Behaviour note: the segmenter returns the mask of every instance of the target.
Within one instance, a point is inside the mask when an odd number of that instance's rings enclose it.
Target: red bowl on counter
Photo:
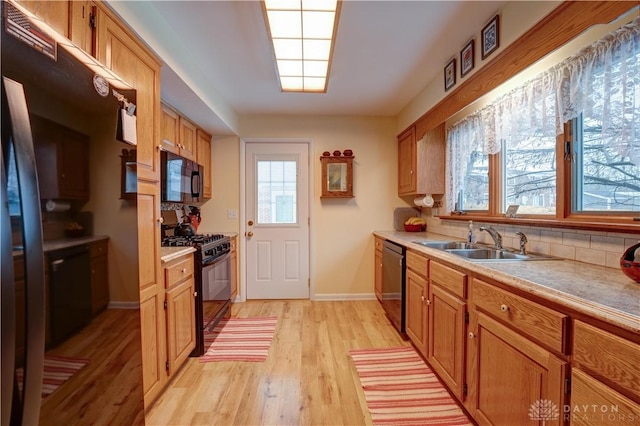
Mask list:
[[[621,269],[625,275],[639,283],[640,283],[640,262],[635,262],[635,254],[637,250],[640,250],[640,243],[628,248],[623,255],[620,260],[620,265]]]
[[[406,232],[420,232],[423,230],[423,226],[425,225],[419,224],[404,224],[404,228]]]

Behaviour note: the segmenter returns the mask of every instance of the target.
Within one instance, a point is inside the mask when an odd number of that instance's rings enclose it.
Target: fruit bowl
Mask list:
[[[635,261],[636,259],[635,254],[636,250],[640,250],[640,242],[626,250],[620,260],[620,266],[623,273],[636,282],[640,283],[640,262]]]
[[[425,225],[419,224],[404,224],[404,228],[406,232],[420,232],[423,230],[423,226]]]

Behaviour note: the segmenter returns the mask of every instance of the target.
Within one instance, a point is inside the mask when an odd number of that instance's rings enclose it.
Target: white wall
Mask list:
[[[393,207],[407,206],[397,195],[397,147],[395,118],[362,117],[252,116],[241,119],[241,138],[305,138],[313,140],[311,159],[314,163],[311,237],[312,267],[315,272],[312,278],[316,297],[328,298],[373,297],[373,245],[372,230],[392,229]],[[202,206],[202,223],[200,231],[226,231],[239,232],[240,221],[227,219],[227,209],[239,209],[239,183],[240,154],[238,138],[227,138],[213,141],[213,199]],[[345,150],[352,149],[354,153],[354,199],[321,200],[321,171],[319,158],[323,151]]]
[[[503,50],[563,2],[554,0],[552,1],[525,1],[507,2],[502,10],[498,11],[500,15],[500,47],[483,61],[481,59],[480,48],[481,50],[480,35],[482,27],[466,29],[469,33],[469,39],[475,35],[475,68],[463,78],[458,78],[457,85],[474,74]],[[445,97],[443,77],[439,75],[421,91],[398,115],[398,133],[404,130]],[[487,22],[494,16],[486,16]]]

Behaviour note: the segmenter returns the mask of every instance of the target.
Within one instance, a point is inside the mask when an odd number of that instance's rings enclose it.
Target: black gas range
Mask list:
[[[212,331],[219,321],[230,314],[231,294],[231,274],[229,256],[231,244],[230,237],[222,234],[198,234],[193,236],[170,236],[163,238],[162,245],[169,247],[185,247],[192,246],[197,249],[194,254],[195,284],[196,347],[190,356],[202,356],[206,351],[204,340],[205,330]]]

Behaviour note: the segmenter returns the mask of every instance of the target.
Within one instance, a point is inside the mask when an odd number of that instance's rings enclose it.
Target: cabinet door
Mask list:
[[[70,1],[64,0],[46,0],[32,1],[18,0],[18,3],[40,18],[50,26],[57,32],[67,38],[69,34],[68,28],[69,24],[69,13]]]
[[[186,359],[195,347],[195,307],[194,284],[193,277],[174,287],[166,292],[167,307],[167,335],[169,376],[173,375]]]
[[[479,312],[471,311],[471,318],[468,360],[468,377],[469,395],[465,404],[479,425],[509,425],[530,424],[563,425],[561,414],[565,401],[565,379],[567,375],[567,363],[503,325]],[[544,407],[558,410],[558,416],[550,415],[543,411]]]
[[[86,136],[68,129],[64,132],[59,148],[59,176],[60,198],[67,199],[72,199],[89,200],[89,172],[88,168],[89,160],[89,140]]]
[[[230,266],[230,274],[231,296],[231,301],[233,302],[238,293],[238,276],[237,246],[237,236],[231,237]]]
[[[90,55],[95,56],[95,27],[97,8],[95,2],[90,0],[76,0],[71,1],[70,22],[69,26],[70,32],[70,38],[73,43]]]
[[[207,199],[212,198],[212,175],[211,136],[199,128],[197,131],[197,151],[196,162],[204,167],[202,179],[203,181],[203,197]]]
[[[160,132],[161,143],[163,148],[164,149],[175,154],[179,154],[179,148],[178,144],[179,138],[179,114],[165,105],[162,105],[161,109]]]
[[[425,278],[417,274],[411,270],[406,270],[406,332],[418,350],[422,353],[425,358],[427,357],[428,303],[427,282]]]
[[[136,89],[137,119],[137,136],[138,142],[136,148],[138,178],[159,181],[159,147],[160,143],[159,132],[160,102],[160,62],[150,54],[114,20],[107,16],[106,10],[101,9],[98,14],[97,43],[97,59],[120,76]]]
[[[375,270],[374,274],[375,278],[375,284],[374,289],[376,297],[381,301],[382,295],[382,251],[378,250],[375,250],[375,256],[374,261],[375,265]]]
[[[416,192],[416,151],[415,128],[413,127],[398,137],[398,195],[413,194]]]
[[[180,155],[188,159],[195,161],[196,159],[196,126],[192,123],[187,120],[183,117],[179,117],[179,129],[180,135],[179,139]]]
[[[108,260],[107,256],[99,256],[91,259],[92,294],[92,313],[95,315],[104,309],[108,305],[109,301],[108,266]]]
[[[571,375],[571,412],[563,414],[569,417],[571,426],[587,426],[599,424],[608,425],[618,425],[631,424],[640,419],[640,404],[629,399],[577,368],[573,368]]]
[[[434,370],[459,400],[463,402],[464,396],[463,392],[464,380],[464,360],[466,336],[465,337],[466,326],[465,321],[466,303],[437,286],[432,282],[430,287],[429,306],[430,313],[429,346],[429,361]]]

